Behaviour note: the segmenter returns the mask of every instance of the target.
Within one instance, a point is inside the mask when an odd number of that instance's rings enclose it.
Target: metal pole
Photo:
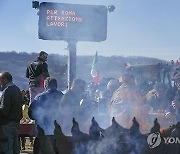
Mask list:
[[[76,47],[77,41],[75,40],[69,40],[68,42],[67,40],[69,50],[68,55],[68,88],[69,90],[73,81],[76,77]]]

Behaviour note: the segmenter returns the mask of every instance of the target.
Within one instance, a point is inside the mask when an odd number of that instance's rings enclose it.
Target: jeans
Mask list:
[[[0,154],[20,154],[20,144],[18,138],[19,124],[15,122],[9,122],[8,124],[0,126]]]

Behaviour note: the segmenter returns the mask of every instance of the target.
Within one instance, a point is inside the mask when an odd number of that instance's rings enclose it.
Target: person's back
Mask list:
[[[71,118],[68,120],[72,120],[72,118],[77,116],[79,113],[81,109],[81,105],[80,102],[83,101],[83,94],[85,86],[85,82],[83,80],[79,79],[75,79],[73,83],[73,85],[69,91],[65,94],[61,100],[60,105],[60,111],[63,116]],[[84,87],[81,91],[81,86],[82,88],[84,85]]]
[[[47,81],[47,90],[42,93],[38,94],[33,101],[29,108],[29,115],[31,118],[36,120],[36,124],[40,125],[41,128],[43,128],[46,135],[52,135],[54,130],[54,120],[58,120],[59,116],[59,104],[61,99],[63,95],[63,93],[57,90],[57,82],[55,79],[48,77],[45,81],[45,85]],[[55,82],[55,86],[51,87],[50,88],[50,84],[53,82]]]
[[[41,60],[41,58],[37,57],[37,58],[34,62],[30,63],[28,67],[27,66],[26,77],[29,78],[30,86],[36,86],[34,87],[42,86],[40,81],[42,77],[47,78],[45,77],[49,77],[49,74],[47,69],[48,67],[47,63]]]
[[[54,120],[57,120],[59,117],[59,109],[58,111],[60,101],[63,95],[60,91],[56,90],[49,90],[45,92],[38,95],[37,96],[35,99],[36,102],[37,100],[37,107],[35,111],[34,112],[34,116],[37,117],[37,124],[39,124],[44,130],[46,135],[52,135],[52,133],[54,130]]]
[[[130,111],[130,112],[134,112],[134,107],[138,107],[142,101],[142,97],[138,88],[135,84],[134,81],[134,77],[128,74],[126,74],[121,77],[123,79],[120,79],[122,83],[122,85],[114,92],[112,97],[111,100],[111,112],[112,116],[116,116],[114,115],[118,114],[124,110],[124,109]]]
[[[29,84],[30,100],[30,104],[32,101],[38,93],[40,93],[44,91],[44,80],[48,77],[50,76],[48,71],[48,67],[47,62],[46,64],[48,54],[46,52],[42,51],[41,51],[38,56],[36,60],[29,64],[26,70],[26,76],[29,80]]]
[[[65,94],[61,100],[59,110],[60,108],[60,113],[62,118],[62,122],[61,126],[64,133],[68,135],[70,135],[70,129],[72,125],[71,120],[72,122],[73,117],[77,120],[85,131],[87,130],[86,126],[82,126],[86,123],[90,121],[91,116],[95,110],[92,105],[89,101],[89,100],[84,94],[85,89],[86,85],[85,81],[81,79],[75,79],[72,84],[72,86],[70,90]]]
[[[129,127],[130,126],[130,122],[133,116],[134,117],[138,118],[140,117],[140,113],[141,107],[143,101],[143,97],[142,97],[140,92],[137,86],[135,85],[134,78],[132,75],[128,74],[125,74],[120,78],[120,82],[122,82],[122,84],[113,94],[110,105],[110,111],[111,117],[117,117],[117,121],[123,126],[125,127]]]

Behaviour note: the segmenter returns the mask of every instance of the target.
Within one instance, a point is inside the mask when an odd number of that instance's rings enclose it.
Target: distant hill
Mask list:
[[[28,89],[28,80],[25,76],[26,72],[26,68],[29,62],[33,61],[36,57],[38,53],[33,53],[29,54],[25,52],[18,53],[14,51],[10,51],[12,52],[0,52],[0,71],[8,71],[12,73],[14,80],[14,81],[19,87],[24,89]],[[125,71],[125,67],[124,64],[127,63],[131,62],[133,64],[153,64],[157,63],[162,62],[162,60],[153,58],[141,57],[132,57],[112,56],[110,57],[98,56],[98,65],[100,76],[100,78],[108,78],[112,77],[117,78]],[[58,80],[58,88],[62,90],[66,89],[67,83],[67,56],[65,56],[54,54],[50,54],[48,57],[48,64],[50,75]],[[92,78],[90,72],[92,63],[94,56],[77,56],[77,69],[76,76],[83,79],[87,82],[91,82]]]

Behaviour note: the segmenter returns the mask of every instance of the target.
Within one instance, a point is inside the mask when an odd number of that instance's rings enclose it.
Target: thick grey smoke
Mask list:
[[[32,103],[36,104],[34,109],[32,109],[33,116],[35,117],[37,125],[38,124],[44,131],[46,136],[47,135],[53,135],[54,133],[54,122],[55,120],[59,121],[60,119],[59,109],[58,108],[60,101],[61,96],[59,92],[48,92],[48,95],[41,95],[41,98],[37,97],[37,101]]]
[[[82,153],[92,154],[96,153],[97,154],[106,154],[113,153],[111,154],[128,153],[138,153],[138,154],[142,153],[143,147],[145,146],[146,138],[146,137],[139,133],[139,128],[135,121],[133,124],[133,125],[130,130],[126,129],[122,127],[114,120],[113,119],[112,125],[105,130],[105,132],[103,132],[103,136],[99,136],[99,138],[93,139],[91,138],[92,134],[93,136],[92,131],[89,135],[89,140],[84,141],[80,142],[76,142],[75,148],[74,149],[74,153],[77,154],[84,154]],[[98,134],[93,134],[96,135]]]

